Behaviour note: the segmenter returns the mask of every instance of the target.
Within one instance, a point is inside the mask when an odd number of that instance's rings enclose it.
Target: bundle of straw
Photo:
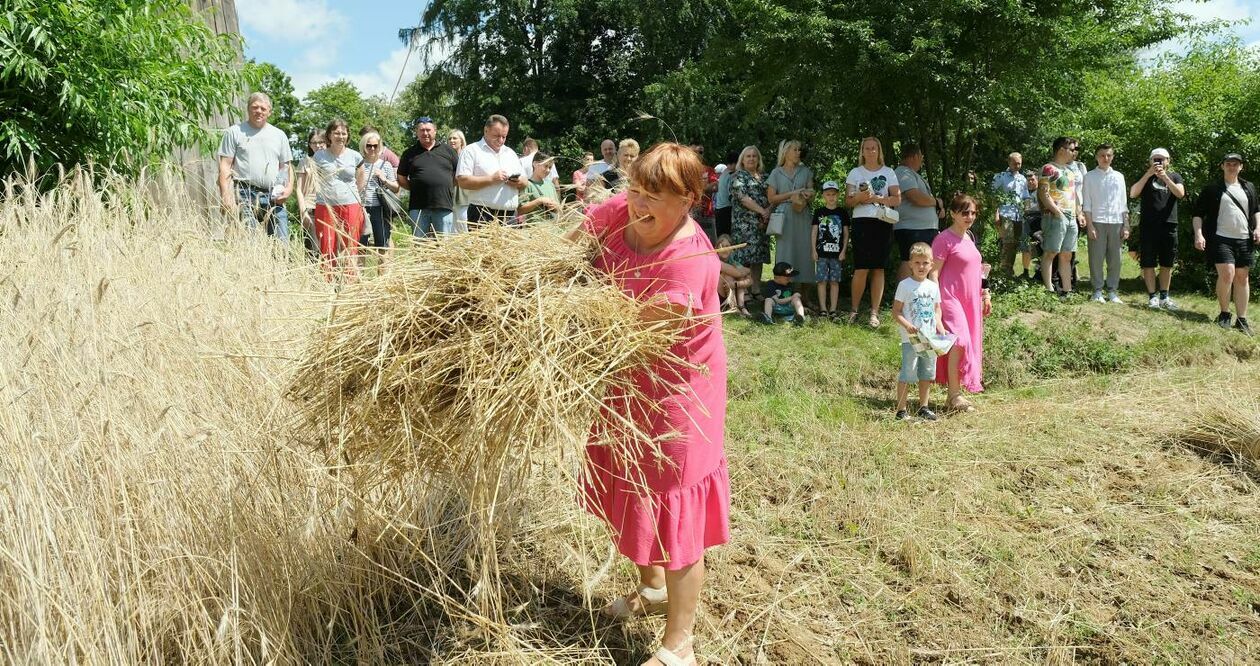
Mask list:
[[[502,481],[504,460],[525,464],[533,452],[585,444],[592,422],[599,416],[602,399],[611,390],[634,393],[626,374],[666,355],[676,336],[672,325],[646,323],[644,305],[623,294],[608,277],[591,267],[595,241],[568,242],[551,226],[516,228],[492,226],[435,241],[418,243],[396,257],[381,276],[343,289],[333,306],[324,327],[316,333],[290,386],[289,395],[300,405],[304,430],[327,448],[341,453],[359,474],[424,471],[493,488]]]

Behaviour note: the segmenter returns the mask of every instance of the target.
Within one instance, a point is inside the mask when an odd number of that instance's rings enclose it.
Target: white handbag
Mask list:
[[[767,233],[772,236],[780,236],[783,234],[786,217],[784,213],[775,211],[777,212],[772,212],[769,218],[767,229]]]
[[[899,220],[899,212],[894,208],[880,204],[876,204],[876,218],[890,224],[896,224]]]

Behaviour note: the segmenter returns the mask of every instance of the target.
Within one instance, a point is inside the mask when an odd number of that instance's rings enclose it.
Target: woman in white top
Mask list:
[[[308,180],[314,177],[316,186],[315,224],[325,276],[331,282],[336,267],[339,249],[344,248],[349,257],[345,264],[347,272],[354,274],[357,270],[356,261],[359,239],[364,220],[364,213],[359,196],[366,184],[362,155],[346,146],[349,136],[347,122],[335,118],[326,128],[328,147],[318,151],[310,158],[315,168],[304,171],[299,186],[305,188]]]
[[[467,232],[468,197],[464,190],[456,186],[454,190],[453,201],[455,205],[455,232],[460,233]],[[457,158],[467,144],[465,135],[460,129],[453,129],[448,136],[448,143],[455,150]]]
[[[396,194],[400,188],[394,168],[383,156],[382,139],[377,132],[367,132],[360,138],[360,147],[364,158],[365,186],[362,197],[362,201],[367,219],[371,226],[373,244],[377,252],[382,255],[390,243],[390,217],[389,210],[383,206],[378,193],[382,187]]]
[[[851,291],[850,323],[856,322],[860,302],[865,292],[869,277],[871,296],[869,325],[875,329],[880,323],[878,316],[883,294],[885,280],[884,273],[889,260],[894,221],[880,220],[881,211],[899,206],[901,200],[899,183],[894,171],[885,165],[882,144],[876,137],[866,137],[861,142],[859,165],[849,172],[846,179],[846,205],[852,209],[852,227],[851,234],[854,258],[854,270]]]

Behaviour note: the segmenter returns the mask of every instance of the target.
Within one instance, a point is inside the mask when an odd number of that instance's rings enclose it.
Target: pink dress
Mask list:
[[[970,392],[982,392],[983,322],[983,305],[981,272],[982,256],[969,235],[961,237],[951,230],[947,229],[937,235],[932,245],[934,260],[943,262],[938,279],[941,298],[942,319],[946,330],[957,336],[956,346],[961,349],[959,371],[961,387]],[[946,384],[948,379],[948,356],[940,356],[935,380],[940,384]]]
[[[593,261],[596,268],[614,277],[625,293],[642,300],[663,294],[670,302],[689,307],[696,319],[672,351],[704,369],[694,370],[662,362],[654,370],[657,375],[669,378],[668,385],[651,381],[650,372],[637,375],[633,380],[649,399],[628,404],[616,394],[607,398],[604,408],[626,417],[658,442],[662,456],[646,443],[634,446],[636,460],[628,466],[606,446],[588,445],[584,484],[584,507],[611,525],[618,550],[636,564],[679,569],[701,560],[705,549],[729,541],[729,481],[723,442],[726,405],[726,360],[717,293],[720,263],[708,239],[693,220],[694,235],[677,239],[653,254],[642,256],[627,246],[623,234],[629,216],[624,192],[589,210],[585,229],[602,240],[602,253]],[[597,425],[591,439],[614,436],[614,426]]]

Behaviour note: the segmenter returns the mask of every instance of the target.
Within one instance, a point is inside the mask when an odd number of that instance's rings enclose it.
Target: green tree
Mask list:
[[[42,169],[56,163],[71,164],[92,160],[120,168],[134,168],[153,158],[163,157],[176,147],[208,144],[211,134],[197,121],[228,110],[245,86],[238,63],[239,41],[235,36],[216,35],[180,0],[8,0],[0,6],[0,173],[10,173],[32,157]]]
[[[245,64],[245,73],[251,91],[263,91],[272,99],[272,114],[268,122],[282,130],[286,135],[292,137],[303,133],[297,131],[296,116],[299,109],[299,101],[295,95],[291,77],[277,66],[268,62],[257,62],[251,59]],[[299,142],[303,142],[305,137],[300,135]]]
[[[349,125],[352,142],[357,141],[357,130],[369,122],[366,104],[356,86],[347,80],[341,79],[323,85],[307,93],[295,118],[303,136],[312,128],[323,128],[332,120],[338,118],[345,120]]]

